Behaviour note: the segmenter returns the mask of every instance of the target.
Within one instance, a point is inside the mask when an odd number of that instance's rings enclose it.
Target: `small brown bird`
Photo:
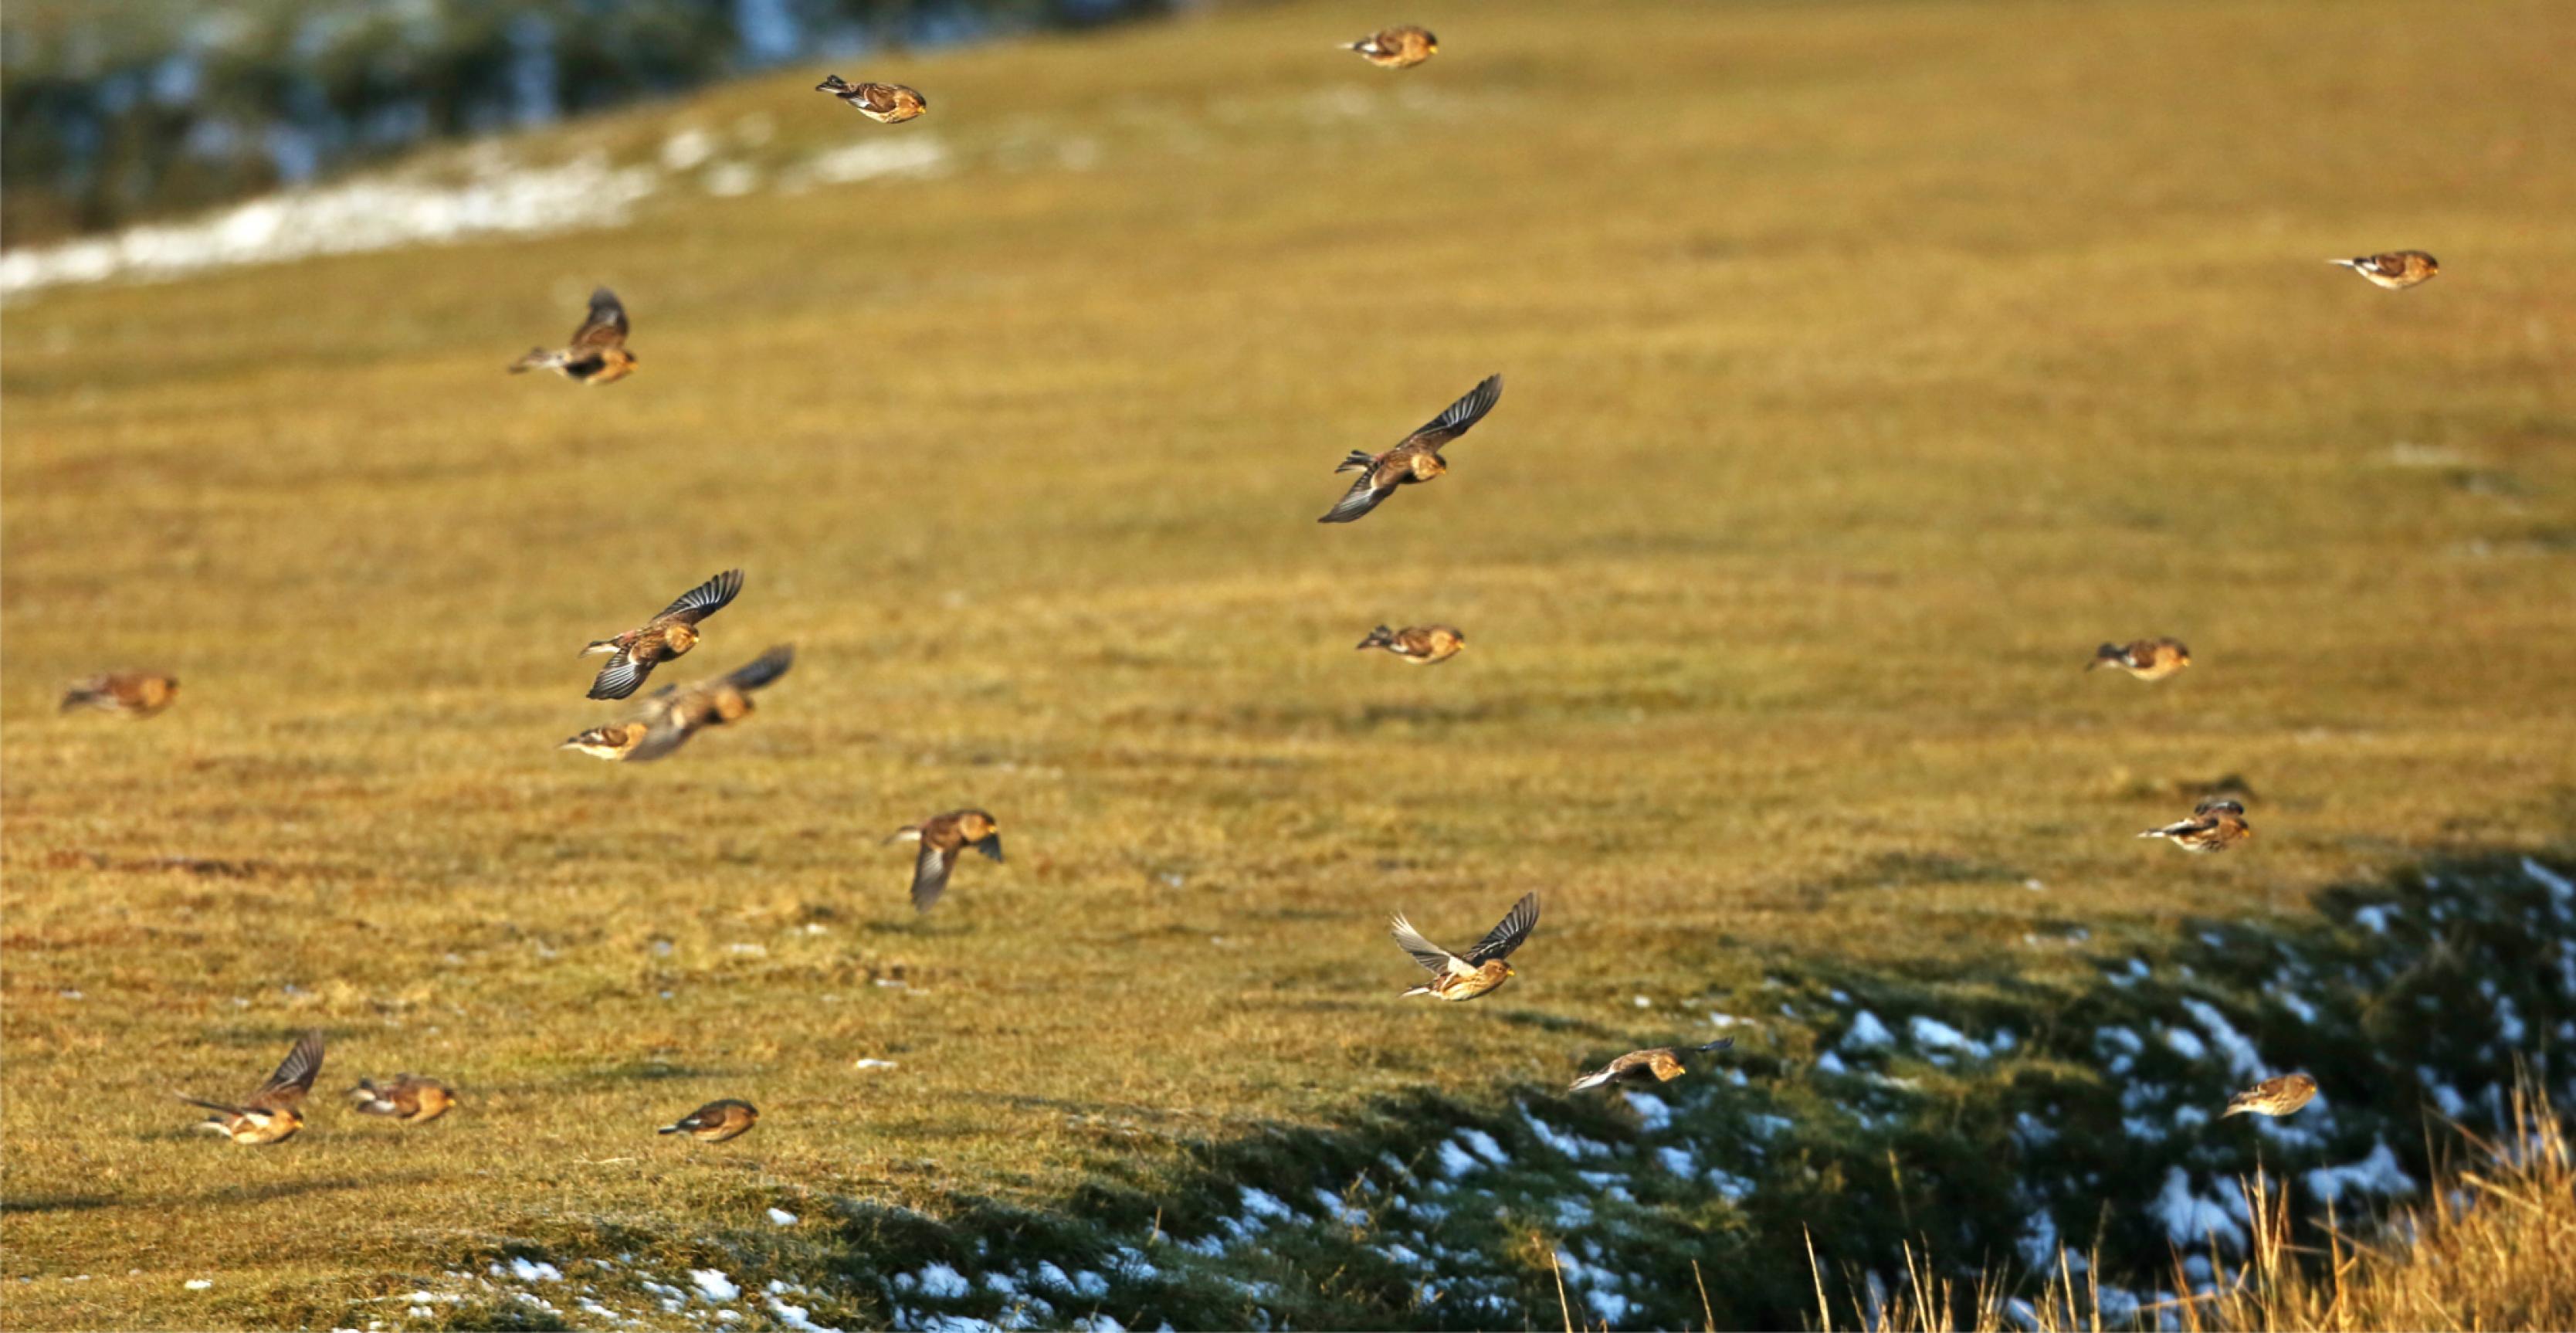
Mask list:
[[[2326,262],[2351,269],[2375,285],[2388,290],[2401,290],[2426,282],[2438,274],[2440,266],[2434,256],[2419,250],[2407,250],[2346,259],[2333,259]]]
[[[657,664],[675,659],[695,646],[700,636],[695,626],[733,601],[743,586],[744,574],[739,568],[722,572],[684,594],[643,625],[608,639],[593,641],[582,650],[581,656],[607,654],[612,658],[598,674],[587,697],[609,701],[631,697]]]
[[[1430,31],[1418,26],[1404,25],[1384,29],[1344,48],[1363,55],[1371,64],[1387,69],[1405,69],[1421,64],[1439,51],[1437,39]]]
[[[856,110],[875,121],[888,124],[901,123],[919,117],[927,110],[927,102],[918,91],[908,86],[876,82],[848,83],[835,73],[816,86],[816,90],[831,93]]]
[[[2220,852],[2254,835],[2244,818],[2244,807],[2234,799],[2212,798],[2197,803],[2192,818],[2139,834],[2139,838],[2166,838],[2189,853]]]
[[[294,1137],[304,1122],[296,1108],[309,1092],[321,1068],[325,1044],[319,1031],[303,1032],[280,1065],[252,1095],[236,1106],[181,1095],[180,1100],[215,1112],[195,1127],[222,1134],[236,1144],[269,1145]]]
[[[588,385],[606,384],[628,376],[636,367],[639,359],[624,348],[629,332],[629,319],[617,296],[603,286],[592,293],[587,317],[574,333],[569,346],[561,350],[533,349],[508,368],[513,374],[535,369],[551,369],[571,380]]]
[[[1356,646],[1360,650],[1381,648],[1413,664],[1425,665],[1446,661],[1462,650],[1466,642],[1463,633],[1453,627],[1439,625],[1411,627],[1398,631],[1381,624]]]
[[[72,684],[62,699],[60,711],[67,713],[84,707],[115,713],[134,721],[155,716],[173,702],[180,685],[177,678],[162,674],[131,672],[117,672],[93,676]]]
[[[347,1094],[353,1109],[362,1114],[393,1117],[404,1123],[422,1123],[437,1119],[455,1106],[453,1091],[441,1082],[404,1072],[397,1075],[390,1084],[381,1086],[365,1078]]]
[[[1376,455],[1353,450],[1335,472],[1359,470],[1362,474],[1335,507],[1317,521],[1331,523],[1350,523],[1368,514],[1400,486],[1433,480],[1448,470],[1438,450],[1476,425],[1497,403],[1502,387],[1501,375],[1490,376],[1438,416],[1391,449]]]
[[[1434,974],[1433,981],[1404,991],[1403,996],[1430,995],[1452,1002],[1472,1000],[1499,988],[1517,974],[1505,959],[1528,938],[1539,916],[1538,896],[1534,891],[1520,899],[1501,922],[1461,958],[1433,944],[1416,931],[1400,912],[1390,919],[1390,933],[1398,944],[1419,964]]]
[[[2265,1080],[2231,1098],[2221,1118],[2243,1113],[2251,1113],[2274,1117],[2291,1115],[2306,1106],[2316,1095],[2318,1086],[2313,1078],[2304,1073],[2292,1073]]]
[[[2154,681],[2176,674],[2191,664],[2190,650],[2180,641],[2170,637],[2134,641],[2124,646],[2110,643],[2101,644],[2086,671],[2107,667],[2123,670],[2141,680]]]
[[[1681,1051],[1668,1047],[1635,1051],[1618,1057],[1602,1068],[1579,1078],[1569,1085],[1569,1091],[1579,1091],[1626,1081],[1643,1081],[1650,1077],[1657,1082],[1668,1082],[1688,1073]],[[1733,1039],[1719,1039],[1691,1049],[1697,1052],[1717,1052],[1732,1048]]]
[[[1005,861],[997,821],[983,810],[967,809],[944,814],[897,831],[887,842],[914,841],[920,844],[911,890],[911,900],[917,912],[926,912],[938,899],[949,881],[959,851],[970,845],[997,863]]]
[[[751,693],[772,683],[789,669],[794,655],[792,646],[781,644],[729,675],[680,687],[666,687],[643,699],[629,719],[584,731],[563,742],[558,748],[576,750],[600,759],[645,762],[667,756],[700,729],[732,723],[754,711]]]
[[[671,1125],[658,1129],[657,1133],[665,1135],[683,1133],[701,1142],[718,1143],[737,1137],[751,1129],[757,1121],[759,1113],[753,1106],[740,1100],[725,1099],[707,1103]]]

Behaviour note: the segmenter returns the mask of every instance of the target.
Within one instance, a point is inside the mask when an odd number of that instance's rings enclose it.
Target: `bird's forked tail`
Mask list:
[[[1355,647],[1360,650],[1383,647],[1391,647],[1394,643],[1393,631],[1388,625],[1378,625]]]

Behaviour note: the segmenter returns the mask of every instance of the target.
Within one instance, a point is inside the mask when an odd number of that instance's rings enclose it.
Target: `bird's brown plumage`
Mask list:
[[[1493,992],[1517,974],[1506,960],[1531,934],[1539,916],[1539,896],[1533,891],[1516,902],[1505,918],[1463,956],[1452,954],[1424,938],[1400,912],[1389,919],[1390,935],[1420,965],[1434,974],[1431,982],[1403,991],[1404,996],[1430,995],[1446,1001],[1466,1001]]]
[[[639,689],[656,665],[684,655],[699,642],[698,624],[726,606],[739,595],[745,578],[742,569],[725,570],[685,593],[641,626],[587,645],[581,655],[607,654],[611,658],[598,674],[587,697],[604,700],[625,699]]]
[[[1498,402],[1502,386],[1500,374],[1490,376],[1396,446],[1378,455],[1353,450],[1335,471],[1357,471],[1361,473],[1344,496],[1319,522],[1348,523],[1365,516],[1401,486],[1421,483],[1444,475],[1448,468],[1440,450],[1475,426]]]
[[[2139,838],[2165,838],[2188,852],[2199,853],[2222,851],[2254,835],[2244,818],[2244,806],[2232,798],[2209,798],[2198,803],[2191,818],[2138,834]]]
[[[2439,273],[2439,264],[2433,255],[2419,250],[2405,250],[2345,259],[2334,259],[2326,262],[2351,269],[2375,285],[2387,290],[2402,290],[2428,281]]]
[[[585,318],[576,329],[567,347],[558,350],[534,349],[508,367],[513,374],[535,369],[553,370],[571,380],[588,385],[607,384],[623,378],[634,370],[639,360],[624,347],[629,333],[629,320],[623,305],[611,290],[601,286],[593,292]]]
[[[392,1082],[383,1085],[364,1079],[347,1094],[353,1110],[363,1114],[391,1117],[405,1123],[424,1123],[439,1118],[455,1106],[453,1090],[441,1082],[405,1072],[397,1075]]]
[[[669,755],[698,731],[735,722],[755,711],[752,694],[785,674],[793,662],[793,646],[779,645],[727,675],[681,687],[666,687],[635,703],[626,719],[579,733],[558,747],[577,750],[606,761],[647,762]]]
[[[1438,49],[1437,38],[1427,29],[1413,25],[1401,25],[1382,30],[1349,45],[1346,49],[1359,53],[1372,64],[1382,68],[1401,69],[1413,67],[1429,59]]]
[[[309,1092],[320,1071],[324,1055],[324,1039],[318,1031],[303,1032],[275,1071],[248,1097],[236,1104],[215,1102],[182,1095],[181,1100],[214,1112],[199,1123],[198,1128],[220,1133],[237,1144],[270,1145],[293,1137],[304,1124],[297,1108]]]
[[[888,841],[917,841],[919,845],[910,893],[916,911],[925,912],[941,897],[955,867],[959,852],[971,846],[996,862],[1005,861],[997,819],[981,809],[964,809],[940,815],[900,830]]]
[[[1601,1068],[1579,1077],[1569,1085],[1569,1091],[1580,1091],[1625,1081],[1645,1081],[1669,1082],[1689,1072],[1683,1053],[1675,1048],[1665,1047],[1634,1051],[1617,1057]],[[1733,1047],[1733,1039],[1720,1039],[1693,1048],[1698,1052],[1717,1052]]]
[[[2155,681],[2175,674],[2192,664],[2190,650],[2179,640],[2166,637],[2136,640],[2124,645],[2105,643],[2099,646],[2093,660],[2086,666],[2087,671],[2107,667],[2123,671],[2141,680]]]
[[[71,684],[61,702],[60,711],[69,712],[85,708],[114,713],[136,721],[156,715],[174,702],[180,684],[174,676],[144,672],[113,672],[89,677]]]
[[[2315,1080],[2305,1073],[2291,1073],[2265,1080],[2233,1096],[2222,1113],[2222,1118],[2239,1114],[2250,1113],[2276,1117],[2292,1114],[2306,1106],[2315,1096],[2318,1089]]]
[[[656,1130],[660,1134],[685,1134],[699,1142],[720,1143],[747,1132],[758,1121],[759,1113],[750,1103],[734,1099],[722,1099],[704,1105],[671,1125]]]
[[[845,103],[875,121],[890,124],[902,123],[921,116],[927,109],[926,99],[915,89],[904,85],[875,82],[849,83],[835,73],[816,86],[816,90],[833,94]]]
[[[1462,632],[1453,627],[1442,625],[1418,626],[1395,630],[1380,624],[1355,647],[1362,650],[1380,648],[1413,664],[1426,665],[1445,661],[1462,651],[1466,641]]]

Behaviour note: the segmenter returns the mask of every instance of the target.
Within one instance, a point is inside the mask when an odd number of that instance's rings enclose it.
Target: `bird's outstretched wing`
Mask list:
[[[767,650],[758,658],[723,677],[723,683],[740,690],[756,690],[772,683],[787,672],[794,659],[794,645],[776,645]]]
[[[267,1110],[292,1106],[300,1102],[309,1092],[321,1069],[324,1052],[323,1036],[317,1031],[307,1031],[301,1035],[285,1059],[245,1104],[248,1109]]]
[[[1328,523],[1342,523],[1353,522],[1369,513],[1394,492],[1395,485],[1391,483],[1381,486],[1374,469],[1362,473],[1339,502],[1317,521]]]
[[[918,912],[926,912],[938,899],[944,890],[953,869],[955,859],[953,851],[941,848],[925,837],[921,843],[910,891],[912,902]]]
[[[1522,944],[1534,928],[1539,914],[1538,894],[1531,892],[1518,901],[1502,921],[1466,954],[1467,961],[1477,965],[1508,956]]]
[[[615,348],[624,346],[629,333],[629,321],[621,302],[608,288],[600,287],[592,294],[586,318],[573,334],[570,346],[577,347]]]
[[[1487,378],[1404,441],[1408,445],[1423,445],[1436,448],[1464,434],[1482,419],[1498,402],[1502,386],[1501,376],[1497,374]]]
[[[587,697],[599,700],[616,700],[628,698],[642,685],[652,670],[651,664],[640,662],[631,656],[627,650],[621,649],[614,654],[597,675]]]
[[[1472,975],[1476,969],[1470,964],[1427,940],[1409,922],[1402,913],[1390,917],[1390,935],[1421,966],[1435,974]]]
[[[744,575],[740,569],[732,569],[719,574],[679,597],[655,617],[655,621],[673,621],[693,625],[728,605],[742,590]]]

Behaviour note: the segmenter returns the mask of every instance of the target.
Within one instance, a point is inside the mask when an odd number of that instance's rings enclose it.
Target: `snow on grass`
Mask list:
[[[1525,1105],[1519,1108],[1523,1121],[1542,1144],[1562,1155],[1572,1158],[1603,1157],[1608,1155],[1609,1149],[1607,1145],[1559,1130],[1533,1113]]]
[[[1698,1174],[1698,1165],[1694,1154],[1687,1147],[1665,1146],[1656,1149],[1657,1158],[1665,1170],[1678,1177],[1688,1179]]]
[[[689,1274],[692,1284],[701,1296],[711,1302],[720,1303],[733,1301],[741,1295],[741,1289],[724,1271],[716,1269],[690,1269]]]
[[[1820,1054],[1817,1058],[1814,1067],[1818,1072],[1833,1075],[1840,1075],[1848,1072],[1848,1065],[1834,1052],[1829,1050]]]
[[[2166,1028],[2159,1034],[2166,1045],[2187,1060],[2196,1062],[2205,1059],[2208,1054],[2207,1046],[2197,1034],[2182,1028]]]
[[[2059,1243],[2059,1234],[2050,1212],[2043,1208],[2034,1211],[2026,1220],[2015,1242],[2018,1253],[2026,1265],[2036,1271],[2053,1270]]]
[[[925,1297],[941,1299],[952,1299],[970,1294],[972,1287],[955,1268],[943,1263],[931,1263],[912,1275],[916,1289]]]
[[[551,1263],[514,1257],[508,1260],[507,1270],[509,1275],[521,1281],[535,1281],[560,1282],[563,1277],[561,1270]],[[496,1262],[489,1269],[492,1276],[502,1276],[504,1267]]]
[[[2355,922],[2377,934],[2385,935],[2388,931],[2390,918],[2396,911],[2395,904],[2372,905],[2356,910],[2353,918]]]
[[[792,1226],[799,1220],[798,1215],[775,1207],[766,1208],[766,1215],[773,1224],[780,1226]]]
[[[1451,1139],[1443,1139],[1436,1150],[1442,1175],[1454,1178],[1476,1169],[1481,1165],[1477,1158]]]
[[[1983,1043],[1973,1040],[1957,1029],[1925,1015],[1917,1015],[1909,1020],[1908,1033],[1918,1048],[1928,1051],[1960,1053],[1981,1059],[1990,1056],[1990,1049]]]
[[[2576,914],[2576,884],[2528,857],[2523,857],[2520,865],[2526,876],[2543,886],[2550,893],[2554,915],[2563,921]]]
[[[1480,1129],[1470,1127],[1459,1130],[1458,1138],[1468,1150],[1491,1165],[1501,1167],[1510,1165],[1512,1159],[1489,1134]]]
[[[657,191],[662,177],[653,166],[614,168],[600,154],[551,166],[517,166],[490,149],[470,156],[471,174],[462,182],[440,180],[421,170],[363,176],[333,185],[283,192],[243,202],[190,221],[137,226],[106,236],[0,253],[0,297],[14,297],[50,286],[123,277],[166,280],[201,271],[247,264],[275,264],[317,255],[367,252],[418,244],[452,243],[478,237],[621,225],[629,220],[634,205]]]
[[[952,157],[942,142],[929,135],[907,135],[858,141],[819,153],[779,173],[778,186],[783,193],[798,193],[819,185],[839,185],[884,178],[924,178],[942,174],[952,166]]]
[[[2400,1166],[2385,1142],[2376,1142],[2371,1153],[2359,1162],[2337,1167],[2323,1167],[2310,1170],[2305,1177],[2310,1193],[2321,1203],[2332,1204],[2348,1194],[2371,1194],[2387,1197],[2411,1195],[2417,1187],[2415,1182]]]
[[[1751,1179],[1728,1172],[1720,1168],[1711,1167],[1702,1178],[1713,1189],[1730,1201],[1741,1201],[1755,1192],[1756,1184]]]
[[[1649,1092],[1632,1091],[1624,1093],[1624,1097],[1628,1104],[1639,1116],[1647,1132],[1659,1132],[1669,1127],[1672,1119],[1671,1107],[1661,1098]]]
[[[785,1327],[803,1333],[838,1333],[838,1330],[818,1324],[811,1319],[809,1307],[790,1304],[773,1295],[765,1299],[768,1312]]]
[[[2198,998],[2184,997],[2179,1002],[2227,1060],[2232,1075],[2242,1081],[2256,1081],[2265,1076],[2266,1068],[2253,1042],[2237,1031],[2216,1007]]]
[[[1839,1044],[1843,1049],[1858,1050],[1881,1049],[1894,1045],[1894,1036],[1871,1011],[1864,1009],[1856,1012],[1847,1031]]]
[[[1295,1212],[1274,1195],[1256,1188],[1246,1186],[1239,1188],[1239,1199],[1246,1217],[1264,1222],[1294,1220]]]
[[[2149,1213],[2163,1225],[2170,1241],[2179,1248],[2204,1244],[2213,1235],[2232,1249],[2242,1249],[2246,1239],[2245,1230],[2227,1208],[2215,1198],[2194,1194],[2186,1168],[2171,1166],[2157,1197],[2147,1205]]]

